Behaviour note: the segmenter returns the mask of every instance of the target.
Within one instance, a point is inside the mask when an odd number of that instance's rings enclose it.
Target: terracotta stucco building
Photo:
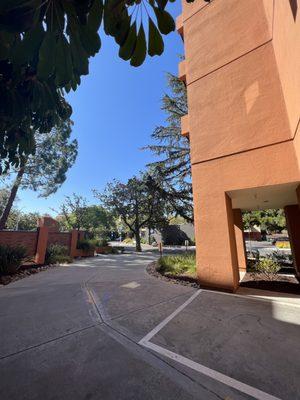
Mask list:
[[[292,248],[298,276],[300,275],[300,150],[299,116],[300,104],[300,0],[213,0],[209,3],[199,0],[189,3],[183,0],[183,11],[177,22],[177,28],[184,41],[185,59],[179,66],[179,75],[187,84],[189,114],[182,119],[182,133],[190,137],[197,254],[197,270],[202,285],[233,291],[238,287],[239,271],[245,269],[245,251],[242,233],[241,211],[269,208],[285,208]]]

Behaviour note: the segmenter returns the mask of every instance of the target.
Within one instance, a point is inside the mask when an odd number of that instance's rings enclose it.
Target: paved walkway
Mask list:
[[[16,282],[0,289],[0,400],[106,399],[110,400],[139,399],[169,399],[235,400],[254,399],[271,400],[275,399],[294,400],[300,398],[300,350],[299,341],[300,307],[298,301],[293,299],[258,299],[196,290],[189,287],[168,283],[149,276],[145,271],[145,266],[157,257],[156,253],[146,252],[138,255],[133,253],[98,257],[77,262],[71,266],[55,268]]]

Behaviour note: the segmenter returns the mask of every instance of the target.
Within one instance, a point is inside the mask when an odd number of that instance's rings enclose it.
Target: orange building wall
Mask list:
[[[278,201],[295,201],[297,192],[291,194],[291,200],[283,193],[289,184],[297,186],[300,182],[300,138],[295,133],[299,123],[300,97],[300,47],[299,0],[284,1],[280,0],[214,0],[210,3],[199,0],[191,4],[183,2],[183,12],[176,25],[184,40],[186,60],[180,64],[179,75],[187,84],[189,113],[182,121],[183,134],[190,134],[197,255],[197,271],[202,285],[235,291],[239,282],[238,269],[245,267],[243,242],[235,236],[236,229],[234,217],[238,211],[232,209],[231,192],[246,190],[254,193],[257,188],[278,185]],[[297,16],[293,11],[292,5],[296,2],[298,6]],[[259,207],[253,199],[252,209]]]

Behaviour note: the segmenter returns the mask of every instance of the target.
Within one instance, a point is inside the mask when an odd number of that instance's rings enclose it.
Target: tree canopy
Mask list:
[[[103,194],[95,190],[95,195],[101,202],[101,204],[117,216],[120,217],[129,230],[134,234],[136,241],[136,251],[141,251],[141,246],[140,229],[144,227],[153,228],[160,224],[166,223],[166,213],[165,209],[166,204],[161,197],[159,193],[149,182],[150,177],[146,174],[142,174],[139,176],[135,176],[127,181],[126,183],[122,183],[116,180],[108,184]]]
[[[4,0],[0,4],[0,152],[1,159],[0,174],[12,166],[19,167],[24,157],[35,152],[35,131],[48,132],[62,120],[69,118],[73,110],[64,97],[65,92],[76,89],[81,82],[81,76],[89,74],[89,59],[100,51],[101,45],[99,30],[101,24],[106,35],[112,36],[119,47],[119,56],[125,60],[130,60],[131,65],[137,67],[143,63],[147,54],[153,56],[162,54],[164,47],[163,36],[175,30],[175,22],[166,9],[169,0],[150,0],[146,2],[138,0]]]
[[[269,209],[265,210],[250,211],[243,213],[243,217],[244,227],[247,229],[252,226],[256,226],[260,227],[264,231],[271,233],[277,233],[281,231],[286,228],[286,218],[285,220],[284,210],[280,209]]]
[[[87,205],[88,207],[86,198],[80,195],[74,193],[70,196],[65,196],[65,200],[60,206],[59,210],[57,210],[59,216],[64,218],[60,218],[60,223],[65,224],[69,228],[78,230],[83,229],[86,213]]]
[[[60,213],[57,218],[61,229],[65,230],[76,229],[82,229],[87,231],[91,237],[110,238],[112,232],[116,231],[116,223],[113,215],[103,207],[98,205],[88,205],[85,198],[74,193],[72,196],[67,196],[59,211]]]

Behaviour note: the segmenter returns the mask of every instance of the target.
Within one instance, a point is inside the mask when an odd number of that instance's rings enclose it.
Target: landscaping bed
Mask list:
[[[170,281],[175,283],[196,288],[200,288],[199,282],[198,282],[196,274],[195,253],[186,253],[184,254],[178,255],[162,256],[159,260],[152,263],[148,265],[147,270],[149,274],[166,281]]]
[[[163,280],[196,288],[201,288],[200,284],[197,278],[196,272],[195,253],[186,253],[181,255],[164,256],[148,265],[147,272],[151,275]],[[269,279],[266,278],[266,274],[255,272],[247,272],[240,284],[241,287],[247,287],[257,289],[293,294],[300,294],[300,284],[296,278],[292,275],[273,274],[275,275],[268,274]]]
[[[44,265],[38,265],[33,262],[32,257],[28,257],[25,247],[19,246],[14,246],[0,245],[0,285],[6,285],[10,283],[45,270],[72,262],[72,258],[68,254],[68,247],[57,244],[50,244],[46,250],[45,261]]]
[[[246,287],[256,289],[267,290],[292,294],[296,294],[300,295],[300,284],[296,278],[292,275],[284,275],[278,274],[274,280],[265,280],[261,275],[261,280],[258,273],[254,279],[251,273],[247,272],[240,284],[241,287]]]
[[[60,265],[56,264],[52,264],[54,265],[44,265],[40,266],[32,265],[25,265],[21,267],[18,271],[13,274],[0,276],[0,285],[6,285],[10,283],[14,282],[27,277],[34,274],[47,270],[51,268],[57,267]]]

